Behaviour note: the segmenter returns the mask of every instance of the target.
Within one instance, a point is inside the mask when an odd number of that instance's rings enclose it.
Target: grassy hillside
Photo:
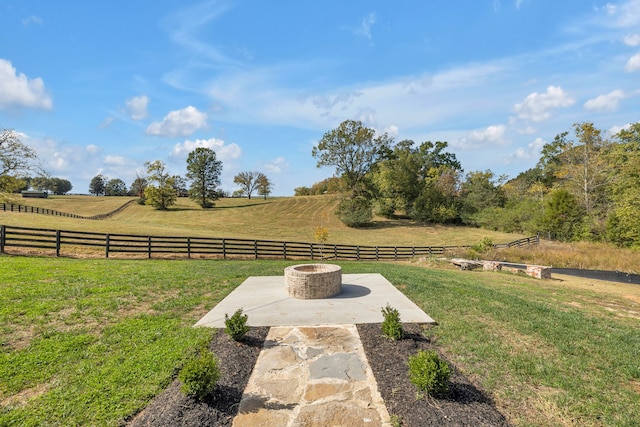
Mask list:
[[[495,242],[509,242],[524,236],[463,227],[424,226],[407,220],[390,220],[377,217],[371,227],[356,229],[345,227],[333,213],[337,200],[331,196],[306,196],[298,197],[263,199],[220,199],[213,209],[204,210],[190,200],[181,198],[178,203],[167,211],[158,211],[148,206],[132,205],[114,217],[103,220],[80,220],[49,216],[0,212],[0,224],[71,230],[134,234],[222,237],[280,240],[309,242],[313,240],[316,227],[322,224],[330,230],[328,243],[374,245],[464,245],[477,243],[487,235]],[[54,196],[47,199],[19,199],[25,205],[42,207],[85,216],[108,212],[132,199],[120,197]]]
[[[487,236],[495,243],[503,243],[515,240],[524,236],[468,227],[426,226],[407,220],[393,220],[377,217],[371,227],[356,229],[345,227],[333,213],[337,202],[334,196],[307,196],[269,199],[220,199],[213,209],[205,210],[189,200],[182,198],[169,211],[160,211],[133,203],[119,214],[105,220],[82,220],[46,215],[0,212],[0,224],[18,226],[78,231],[164,236],[195,236],[258,239],[286,241],[313,242],[316,227],[322,224],[329,229],[328,244],[341,244],[415,246],[474,245]],[[533,263],[558,267],[616,270],[640,274],[640,257],[637,250],[619,249],[603,244],[581,242],[569,244],[554,242],[544,242],[537,248],[502,250],[482,256],[488,259],[495,259]],[[18,203],[86,216],[112,211],[134,198],[126,197],[54,196],[47,199],[16,199]]]

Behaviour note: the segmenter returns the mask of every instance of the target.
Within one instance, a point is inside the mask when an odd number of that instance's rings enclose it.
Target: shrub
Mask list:
[[[232,339],[239,342],[250,329],[246,324],[248,316],[242,314],[242,308],[240,308],[229,318],[228,314],[225,313],[225,331]]]
[[[448,390],[449,380],[451,373],[450,368],[446,361],[442,360],[435,351],[429,351],[421,350],[414,355],[409,357],[408,366],[409,364],[409,380],[417,387],[419,394],[424,393],[428,395],[437,395],[446,393]]]
[[[382,331],[384,335],[394,340],[400,339],[404,336],[404,332],[399,313],[397,309],[391,307],[387,304],[386,308],[382,308],[382,312],[384,319],[382,325]]]
[[[197,399],[202,400],[212,393],[220,377],[220,370],[218,364],[218,360],[213,353],[206,351],[202,351],[198,356],[194,357],[187,362],[178,375],[179,380],[182,384],[181,391],[186,395]]]
[[[349,227],[361,227],[370,224],[373,218],[371,202],[363,196],[356,196],[354,197],[341,200],[336,209],[335,213],[343,223]]]

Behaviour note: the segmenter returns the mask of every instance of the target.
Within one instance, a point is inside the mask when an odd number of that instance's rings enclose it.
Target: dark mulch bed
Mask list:
[[[421,349],[437,350],[436,346],[423,336],[419,325],[405,324],[406,337],[398,342],[387,339],[381,334],[381,324],[364,324],[357,326],[368,360],[390,414],[399,416],[404,426],[510,426],[488,397],[472,384],[454,366],[449,394],[442,397],[416,399],[416,389],[408,380],[407,358]],[[222,376],[212,397],[202,402],[184,396],[180,391],[180,385],[177,379],[150,403],[143,411],[126,424],[130,427],[159,426],[231,426],[237,411],[240,400],[269,329],[265,327],[251,328],[242,343],[236,343],[221,331],[213,338],[210,348],[219,359]]]
[[[402,340],[394,341],[382,336],[381,324],[362,324],[357,326],[365,352],[377,382],[379,390],[390,414],[399,416],[404,426],[509,426],[503,415],[499,412],[490,398],[472,384],[453,366],[450,386],[448,395],[435,398],[429,397],[420,399],[416,398],[416,388],[409,380],[407,363],[409,356],[422,349],[438,351],[437,347],[424,336],[420,325],[410,324],[403,325],[406,333]]]
[[[209,347],[220,361],[221,377],[212,396],[201,402],[183,395],[180,390],[180,384],[177,379],[164,391],[153,399],[151,403],[127,425],[131,427],[154,426],[219,426],[224,427],[232,425],[233,419],[237,414],[238,405],[269,330],[268,327],[253,328],[246,334],[241,343],[237,343],[221,330],[214,337]]]

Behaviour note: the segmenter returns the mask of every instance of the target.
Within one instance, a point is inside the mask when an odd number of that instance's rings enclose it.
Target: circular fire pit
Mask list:
[[[316,299],[329,298],[339,294],[341,291],[341,267],[337,265],[327,264],[302,264],[285,268],[284,272],[286,289],[288,294],[292,297],[300,299]]]

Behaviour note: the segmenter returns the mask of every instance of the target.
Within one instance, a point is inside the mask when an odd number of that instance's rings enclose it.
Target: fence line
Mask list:
[[[46,250],[55,252],[55,256],[61,256],[63,246],[66,253],[73,254],[83,253],[90,254],[103,253],[105,258],[112,256],[124,255],[151,258],[155,255],[163,257],[172,256],[227,258],[258,259],[299,259],[370,260],[402,260],[422,256],[439,256],[450,250],[470,248],[470,246],[428,246],[424,247],[412,246],[371,246],[330,244],[225,238],[153,236],[70,231],[8,226],[0,224],[0,252],[4,253],[8,247]],[[534,236],[499,245],[495,247],[522,247],[539,244],[538,236]]]
[[[77,219],[96,220],[104,219],[112,216],[120,212],[133,203],[137,201],[133,200],[130,200],[111,212],[90,216],[85,216],[62,212],[51,209],[15,204],[0,203],[0,211],[4,211],[22,213],[27,213],[42,214],[65,217]]]

